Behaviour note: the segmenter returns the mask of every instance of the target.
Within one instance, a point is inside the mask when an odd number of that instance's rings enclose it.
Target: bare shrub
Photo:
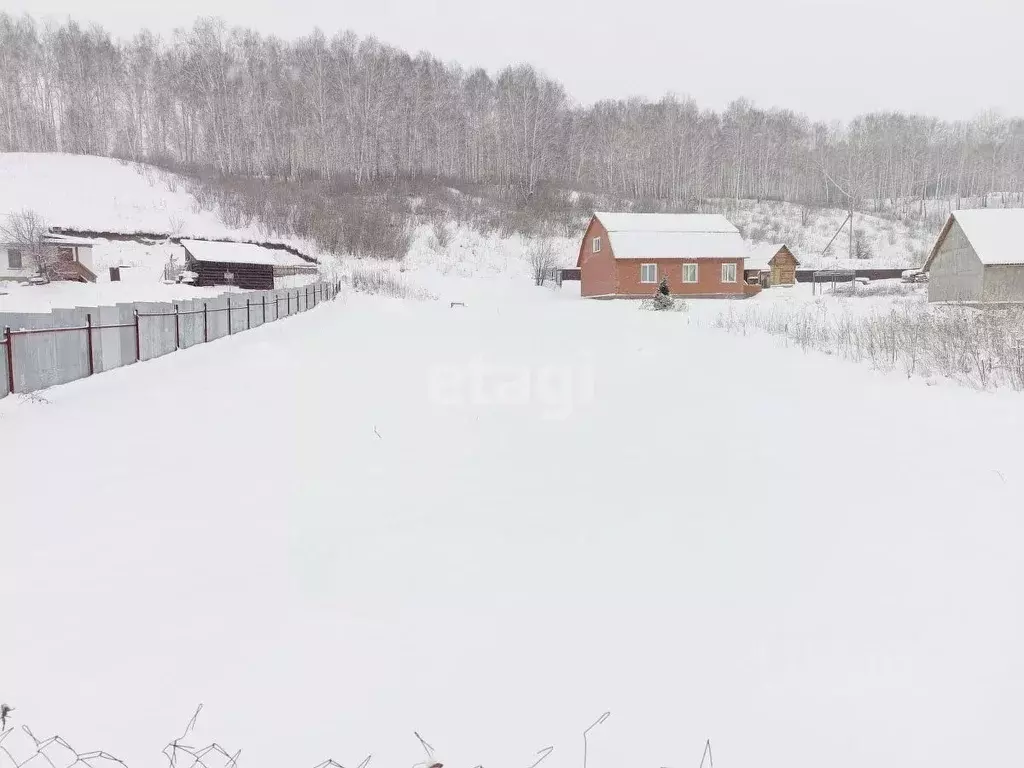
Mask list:
[[[713,327],[744,334],[753,329],[780,336],[806,350],[812,350],[870,364],[880,370],[900,370],[908,376],[936,374],[952,379],[963,385],[979,389],[1007,386],[1019,391],[1024,390],[1024,309],[978,309],[960,306],[937,307],[914,303],[907,303],[886,311],[863,316],[847,312],[831,313],[823,303],[793,311],[773,307],[768,310],[752,308],[741,312],[729,311],[712,320]]]
[[[353,269],[350,274],[350,284],[354,290],[371,294],[388,296],[394,298],[429,300],[436,299],[435,295],[423,289],[411,285],[403,278],[392,273],[389,269],[382,267],[359,266]]]
[[[436,220],[432,225],[432,234],[438,250],[443,250],[447,249],[451,242],[451,235],[444,221]]]
[[[836,285],[833,295],[854,298],[887,297],[913,296],[922,292],[919,284],[910,284],[888,280],[878,281],[864,285],[856,285],[852,282]]]
[[[26,266],[30,265],[36,270],[38,275],[48,280],[55,280],[70,276],[71,272],[68,262],[61,257],[61,249],[49,240],[49,227],[45,219],[33,210],[25,209],[19,212],[9,214],[0,228],[0,241],[21,251]]]
[[[869,239],[861,233],[858,233],[855,239],[854,246],[854,257],[861,260],[873,259],[875,255],[873,247]]]
[[[557,265],[557,246],[551,238],[545,237],[536,237],[526,247],[535,285],[540,286],[544,285],[545,281],[551,277],[553,271]]]
[[[747,239],[756,242],[768,241],[769,237],[769,228],[762,223],[752,223],[747,227]]]
[[[407,254],[411,241],[411,234],[404,214],[392,212],[383,201],[355,199],[345,210],[341,211],[342,229],[342,239],[344,251],[361,257],[399,260]]]

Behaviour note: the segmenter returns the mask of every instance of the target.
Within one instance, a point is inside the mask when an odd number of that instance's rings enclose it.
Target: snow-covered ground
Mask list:
[[[696,765],[708,737],[719,765],[801,767],[1016,765],[1024,761],[1018,726],[1024,716],[1024,523],[1023,398],[942,387],[703,326],[689,313],[644,313],[632,302],[588,302],[505,275],[475,279],[432,276],[440,301],[401,301],[355,294],[285,322],[42,393],[48,402],[10,397],[0,403],[0,515],[1,697],[38,736],[59,732],[80,750],[105,749],[137,768],[166,765],[158,750],[179,734],[199,701],[205,705],[192,745],[219,741],[253,768],[312,766],[329,756],[348,766],[372,752],[374,766],[410,766],[424,757],[411,732],[420,732],[447,766],[529,766],[537,749],[554,745],[547,768],[580,765],[583,728],[611,712],[589,735],[589,767]]]
[[[880,311],[885,311],[904,304],[922,304],[927,302],[927,284],[906,284],[896,279],[870,281],[867,286],[861,285],[853,289],[850,283],[838,284],[834,293],[831,284],[819,283],[816,288],[809,283],[800,283],[790,286],[778,286],[763,290],[752,298],[741,301],[693,300],[686,302],[691,315],[702,319],[711,318],[725,312],[739,312],[750,308],[798,312],[813,306],[823,306],[833,312],[847,312],[853,314],[867,314]],[[894,295],[872,295],[882,286],[901,293]],[[851,295],[852,290],[859,292]]]

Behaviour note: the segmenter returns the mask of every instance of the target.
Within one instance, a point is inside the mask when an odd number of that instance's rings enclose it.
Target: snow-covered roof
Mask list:
[[[748,253],[746,258],[745,269],[751,270],[755,269],[766,270],[770,269],[770,261],[783,249],[788,247],[785,243],[779,244],[762,244],[755,247]],[[799,266],[799,260],[796,260],[794,255],[794,259]]]
[[[220,263],[242,263],[268,265],[286,267],[314,267],[312,263],[286,250],[265,247],[256,244],[201,240],[182,239],[181,244],[196,261]]]
[[[957,211],[951,214],[936,241],[923,269],[927,270],[952,226],[954,221],[958,224],[983,265],[1024,265],[1024,209],[977,209]]]
[[[46,235],[44,239],[48,242],[70,246],[87,247],[92,247],[94,244],[90,241],[72,237],[58,233],[51,233]]]
[[[695,259],[744,258],[743,240],[737,228],[720,214],[647,214],[598,212],[594,214],[608,232],[611,246],[616,259],[672,258],[681,259]]]
[[[738,233],[737,228],[722,214],[671,214],[598,212],[594,214],[608,231],[687,232],[719,232]]]
[[[747,255],[745,266],[746,269],[758,269],[765,270],[769,269],[769,262],[779,251],[784,246],[780,244],[761,244],[752,249]]]

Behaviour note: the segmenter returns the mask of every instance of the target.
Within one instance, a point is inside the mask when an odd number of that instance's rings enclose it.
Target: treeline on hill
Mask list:
[[[440,179],[413,178],[373,179],[358,184],[345,174],[329,180],[308,179],[300,183],[294,181],[179,170],[165,181],[174,186],[183,173],[188,179],[188,190],[202,208],[217,212],[230,227],[258,226],[266,236],[295,235],[313,241],[322,251],[385,259],[402,258],[408,251],[412,236],[411,223],[431,225],[434,246],[446,248],[450,236],[449,223],[461,224],[485,234],[494,232],[504,237],[519,233],[526,236],[576,234],[582,222],[596,207],[593,197],[572,195],[542,183],[526,200],[519,200],[516,190]]]
[[[785,109],[760,109],[741,99],[721,113],[701,109],[690,99],[605,101],[586,107],[574,104],[561,85],[523,64],[494,74],[441,63],[425,53],[414,56],[348,32],[328,39],[318,31],[291,43],[207,19],[164,40],[145,30],[129,41],[116,40],[99,27],[41,26],[31,18],[0,14],[0,150],[90,153],[144,161],[204,176],[237,211],[274,208],[272,218],[324,219],[320,224],[297,223],[340,248],[356,235],[336,235],[328,218],[339,200],[347,200],[363,228],[385,227],[384,240],[402,238],[398,184],[477,190],[477,201],[489,195],[507,212],[525,211],[516,228],[527,229],[529,208],[570,217],[580,200],[555,191],[577,190],[606,199],[629,199],[641,209],[695,209],[714,199],[775,199],[811,205],[846,206],[849,192],[858,204],[910,217],[925,199],[986,195],[995,190],[1024,201],[1024,120],[987,115],[974,121],[950,123],[927,117],[901,114],[868,114],[845,125],[816,123]],[[273,181],[288,204],[267,199],[267,192],[245,184],[246,177]],[[295,205],[310,208],[297,218]]]

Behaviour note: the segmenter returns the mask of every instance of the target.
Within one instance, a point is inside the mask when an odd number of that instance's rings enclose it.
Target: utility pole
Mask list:
[[[855,237],[854,214],[854,196],[836,181],[827,171],[822,164],[821,169],[826,178],[844,195],[848,198],[848,216],[836,233],[837,236],[844,225],[849,222],[849,257],[851,260],[855,258]],[[850,182],[852,187],[852,178]],[[833,236],[833,242],[835,237]]]

